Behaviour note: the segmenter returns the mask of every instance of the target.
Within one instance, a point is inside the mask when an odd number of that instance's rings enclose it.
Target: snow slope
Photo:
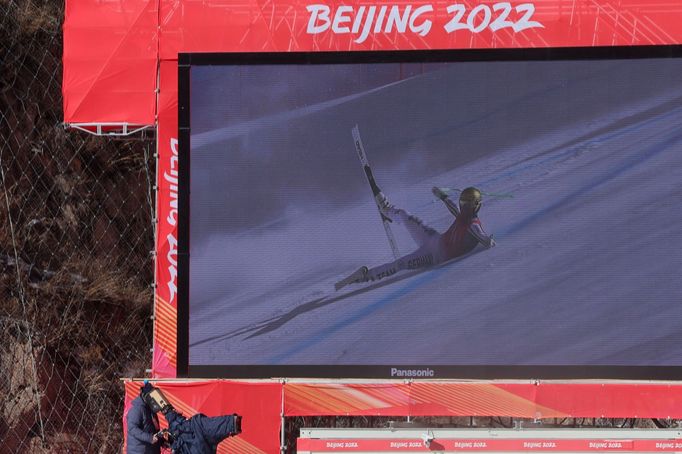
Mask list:
[[[412,156],[401,161],[406,165],[388,170],[372,162],[372,145],[365,143],[379,183],[384,185],[389,199],[443,232],[452,219],[445,207],[430,195],[432,185],[460,188],[473,184],[488,192],[510,194],[513,198],[486,198],[480,217],[486,230],[495,234],[498,247],[364,292],[355,292],[361,285],[342,290],[353,295],[326,303],[318,300],[333,293],[333,282],[362,265],[378,265],[392,257],[368,189],[352,203],[339,204],[325,210],[317,201],[286,207],[277,219],[193,243],[190,364],[313,364],[626,365],[682,365],[682,247],[682,82],[657,92],[634,98],[615,109],[596,109],[590,113],[563,112],[577,118],[532,133],[469,159],[457,158],[448,170],[416,172]],[[398,225],[392,227],[405,254],[416,247]],[[507,120],[490,111],[479,121],[494,126]],[[363,181],[349,138],[348,158]],[[344,103],[336,103],[332,109],[343,109]]]

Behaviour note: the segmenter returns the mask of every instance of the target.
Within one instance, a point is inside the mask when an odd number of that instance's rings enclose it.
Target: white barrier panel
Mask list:
[[[623,452],[632,453],[682,452],[682,431],[676,430],[619,429],[599,430],[571,429],[466,430],[418,428],[407,429],[302,429],[297,444],[297,453],[302,454],[341,453],[380,453],[389,452],[412,453],[432,452],[447,453],[451,452],[518,453],[522,452],[543,453]]]

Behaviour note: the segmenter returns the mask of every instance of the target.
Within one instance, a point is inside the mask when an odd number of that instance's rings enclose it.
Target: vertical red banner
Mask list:
[[[177,259],[178,237],[177,229],[178,221],[178,143],[177,88],[177,61],[162,61],[160,65],[158,107],[157,152],[157,202],[156,235],[156,270],[154,341],[154,354],[151,374],[156,378],[172,378],[176,376],[177,338],[177,303],[178,263]]]

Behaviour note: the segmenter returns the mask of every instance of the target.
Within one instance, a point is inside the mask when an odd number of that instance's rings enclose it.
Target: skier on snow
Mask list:
[[[435,187],[431,190],[435,196],[441,200],[455,217],[453,224],[442,234],[424,224],[421,220],[405,211],[397,208],[390,204],[384,194],[380,191],[375,191],[375,198],[382,215],[405,226],[413,239],[419,246],[417,250],[394,261],[371,268],[363,266],[349,276],[335,284],[336,291],[349,284],[378,280],[392,275],[402,270],[426,267],[441,263],[471,252],[479,242],[486,248],[492,248],[495,244],[492,235],[487,235],[483,229],[477,215],[482,203],[482,196],[480,191],[472,186],[461,191],[458,207],[440,188]]]

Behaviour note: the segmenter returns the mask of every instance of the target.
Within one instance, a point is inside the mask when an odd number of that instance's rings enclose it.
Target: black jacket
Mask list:
[[[164,415],[169,423],[169,430],[173,438],[172,449],[175,454],[211,454],[216,453],[217,445],[224,439],[236,433],[235,422],[235,416],[230,415],[213,417],[208,417],[202,414],[197,414],[188,419],[172,410]]]

